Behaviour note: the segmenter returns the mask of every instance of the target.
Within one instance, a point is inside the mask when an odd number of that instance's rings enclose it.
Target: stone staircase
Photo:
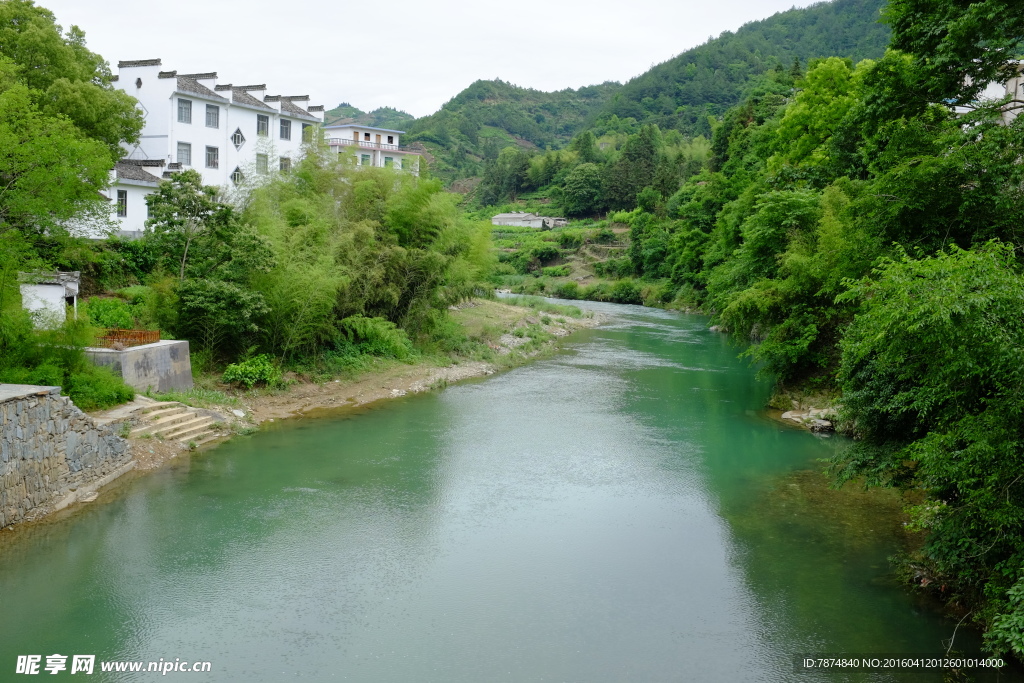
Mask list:
[[[218,429],[218,420],[208,415],[203,415],[197,410],[177,402],[153,402],[137,412],[139,425],[128,433],[130,437],[138,437],[148,435],[167,441],[178,441],[183,444],[198,447],[222,437]]]

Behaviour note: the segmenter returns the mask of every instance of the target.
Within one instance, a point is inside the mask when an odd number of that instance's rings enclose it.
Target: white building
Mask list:
[[[23,308],[30,312],[36,327],[51,328],[60,326],[66,320],[66,311],[69,306],[77,313],[77,301],[80,285],[80,271],[72,272],[47,272],[19,273],[20,289]]]
[[[161,71],[161,59],[120,61],[114,85],[137,99],[145,117],[145,124],[138,144],[128,147],[127,157],[116,165],[114,183],[106,194],[115,204],[115,213],[123,232],[130,234],[143,230],[146,217],[145,196],[174,171],[191,168],[199,172],[205,184],[228,188],[246,178],[288,169],[301,153],[301,146],[322,122],[323,106],[307,106],[308,96],[267,95],[267,85],[217,84],[217,73],[180,74],[175,71]]]
[[[970,105],[953,107],[956,114],[965,114],[975,110],[978,106],[994,103],[1009,98],[1009,102],[1001,107],[1000,119],[1003,125],[1008,125],[1014,121],[1024,107],[1024,62],[1018,61],[1015,66],[1017,70],[1016,75],[1009,79],[1006,83],[992,82],[987,83],[975,102]]]
[[[356,165],[383,167],[391,167],[408,171],[415,175],[419,173],[420,154],[400,145],[400,136],[405,132],[359,125],[354,123],[335,122],[324,127],[324,134],[332,152],[351,155]]]
[[[500,213],[492,217],[492,225],[501,226],[531,227],[535,228],[548,229],[567,225],[567,219],[561,218],[541,216],[536,214],[523,212]]]

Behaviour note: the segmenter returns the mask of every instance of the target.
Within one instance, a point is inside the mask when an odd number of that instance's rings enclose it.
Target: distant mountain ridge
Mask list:
[[[886,0],[835,0],[777,13],[767,19],[749,22],[734,32],[727,31],[656,66],[622,85],[616,81],[550,93],[521,87],[499,80],[474,82],[432,114],[415,120],[405,113],[385,107],[366,114],[345,102],[327,113],[327,121],[345,116],[365,125],[406,130],[403,143],[420,142],[432,156],[431,171],[448,182],[481,175],[486,160],[495,159],[502,148],[515,145],[528,149],[560,149],[585,129],[600,135],[606,132],[635,132],[642,124],[655,123],[664,130],[675,129],[688,136],[711,135],[710,116],[719,116],[743,99],[767,70],[791,67],[797,59],[804,68],[811,59],[833,56],[860,59],[882,57],[889,42],[889,27],[878,20]]]
[[[326,124],[337,123],[354,123],[371,127],[403,130],[416,118],[405,112],[389,107],[381,107],[370,112],[364,112],[344,101],[336,107],[326,112],[324,120]]]

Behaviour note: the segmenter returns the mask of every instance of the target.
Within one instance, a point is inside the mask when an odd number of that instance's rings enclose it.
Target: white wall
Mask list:
[[[21,284],[20,288],[22,299],[22,306],[31,313],[37,327],[45,328],[58,326],[65,321],[67,305],[64,298],[65,288],[61,285],[29,284]]]

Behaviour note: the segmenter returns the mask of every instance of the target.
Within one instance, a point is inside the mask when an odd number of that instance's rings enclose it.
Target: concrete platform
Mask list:
[[[97,365],[109,367],[123,378],[126,383],[142,393],[148,390],[163,392],[174,390],[186,390],[193,387],[188,341],[178,340],[162,340],[155,343],[126,348],[122,350],[92,347],[86,348],[85,353]]]

